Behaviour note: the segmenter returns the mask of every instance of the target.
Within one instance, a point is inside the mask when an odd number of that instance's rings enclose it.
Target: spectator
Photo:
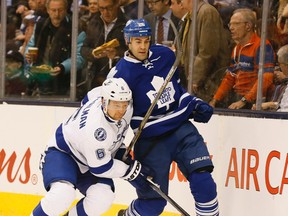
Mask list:
[[[283,46],[287,44],[288,44],[288,4],[286,4],[286,2],[284,7],[284,2],[282,2],[282,6],[280,3],[279,9],[277,23],[278,37],[279,43],[279,47]]]
[[[182,0],[171,0],[171,2],[170,9],[171,9],[174,16],[180,19],[180,20],[177,27],[179,33],[180,32],[181,32],[183,27],[184,27],[183,23],[185,22],[185,18],[187,14],[189,11],[185,8],[183,6]],[[184,70],[183,65],[178,65],[179,74],[180,80],[182,86],[187,87],[187,81]],[[176,54],[177,53],[176,46],[177,41],[174,41],[174,43],[171,47],[172,50],[176,50]],[[180,43],[180,40],[179,41]]]
[[[182,25],[182,22],[184,22],[184,19],[186,15],[188,12],[188,10],[187,9],[183,7],[182,0],[171,0],[171,2],[170,9],[171,9],[174,16],[182,20],[181,21],[180,23],[179,21],[179,25]]]
[[[71,62],[71,51],[72,21],[69,16],[67,16],[67,0],[47,0],[47,11],[50,16],[47,18],[43,18],[37,22],[34,32],[26,48],[25,57],[28,64],[32,64],[30,54],[27,52],[29,47],[38,47],[38,56],[35,65],[48,65],[52,67],[50,71],[51,79],[42,80],[38,82],[40,94],[48,94],[69,95]],[[80,53],[81,46],[85,37],[85,33],[81,32],[78,37],[77,44],[77,70],[81,69],[84,61]]]
[[[191,192],[194,196],[195,202],[196,215],[217,216],[219,215],[216,185],[210,173],[213,169],[213,165],[207,148],[202,137],[198,132],[195,126],[189,120],[190,117],[196,121],[205,123],[208,122],[214,110],[205,102],[187,93],[178,82],[178,71],[176,71],[169,82],[153,110],[134,147],[134,153],[135,159],[141,161],[155,173],[153,181],[158,184],[164,193],[168,194],[170,164],[175,161],[183,174],[188,180]],[[128,45],[129,49],[115,67],[109,74],[109,76],[120,77],[126,81],[132,91],[133,97],[133,105],[134,109],[131,124],[132,129],[136,132],[152,102],[156,94],[159,90],[175,60],[175,53],[170,49],[161,45],[150,45],[151,29],[147,21],[141,19],[139,20],[129,20],[124,30],[125,38]],[[138,199],[135,200],[129,205],[128,210],[121,210],[117,216],[129,216],[140,215],[151,216],[159,215],[163,212],[166,202],[160,195],[151,189],[137,188]]]
[[[229,64],[229,40],[223,26],[222,20],[216,8],[200,0],[198,6],[196,20],[196,29],[194,57],[192,80],[192,94],[208,102],[211,98],[220,82],[225,70]],[[186,78],[188,78],[189,74],[190,54],[190,49],[192,41],[190,38],[192,30],[192,24],[193,0],[182,0],[183,5],[189,12],[182,31],[180,34],[180,38],[182,38],[183,55],[182,66],[185,72]],[[188,29],[186,32],[185,27],[187,22]]]
[[[89,5],[88,0],[80,0],[78,1],[79,5],[80,12],[81,14],[84,13],[85,15],[85,12],[89,10],[89,6],[87,5]]]
[[[88,0],[88,10],[85,11],[85,14],[80,14],[80,19],[86,22],[87,25],[94,15],[96,15],[99,10],[98,9],[98,5],[97,0]]]
[[[288,45],[284,45],[279,49],[277,53],[279,68],[274,71],[275,83],[277,84],[272,98],[271,101],[262,103],[261,105],[261,109],[264,110],[271,110],[283,112],[288,112],[288,90],[287,86],[288,82]],[[252,108],[252,110],[256,110],[256,105],[254,104]]]
[[[35,0],[30,0],[28,1],[30,10],[25,13],[26,14],[23,18],[22,20],[22,24],[20,28],[20,33],[17,37],[17,34],[15,40],[23,40],[22,46],[20,48],[20,53],[24,54],[26,47],[33,33],[34,29],[35,22],[37,21],[38,16],[36,16],[34,15],[34,11],[37,10],[37,1]]]
[[[16,1],[12,1],[12,5],[11,6],[7,6],[7,27],[6,31],[7,31],[6,35],[6,39],[9,40],[15,40],[16,35],[16,31],[20,28],[22,21],[22,12],[24,15],[24,12],[28,10],[28,2],[26,1],[22,1],[14,0]],[[16,43],[19,47],[19,42],[18,44]]]
[[[24,72],[24,59],[23,55],[19,52],[18,51],[18,47],[13,43],[8,43],[6,47],[6,57],[5,78],[5,92],[6,96],[15,95],[21,96],[19,95],[24,94],[25,94],[27,85],[28,85],[28,79],[25,77]]]
[[[124,52],[126,49],[125,41],[122,32],[124,27],[127,20],[125,16],[120,9],[118,0],[98,0],[98,6],[99,12],[91,19],[87,28],[87,37],[84,42],[83,46],[81,50],[81,54],[86,58],[87,64],[87,69],[92,76],[91,80],[92,80],[91,86],[94,87],[102,85],[111,67],[114,66],[118,59],[123,56]],[[107,48],[101,53],[95,57],[92,55],[92,51],[96,48],[111,40],[117,38],[121,46],[114,48]]]
[[[279,30],[280,33],[285,34],[283,33],[288,33],[288,21],[287,23],[286,25],[286,20],[288,20],[284,18],[288,16],[285,16],[288,15],[288,14],[286,14],[287,12],[284,14],[284,9],[288,3],[288,0],[279,0],[278,14],[277,21],[277,26]]]
[[[42,18],[49,17],[49,14],[47,13],[46,2],[48,0],[37,0],[37,7],[35,11],[34,10],[34,15],[37,16],[41,16]]]
[[[251,9],[236,9],[231,18],[229,26],[232,34],[232,38],[237,44],[234,48],[231,58],[231,63],[218,89],[210,103],[214,108],[218,102],[222,101],[231,92],[230,98],[226,98],[228,101],[224,107],[228,107],[230,109],[238,109],[245,108],[251,109],[253,103],[255,102],[257,94],[258,76],[260,53],[260,39],[255,32],[255,26],[256,18]],[[264,63],[263,80],[263,85],[262,94],[266,98],[267,90],[273,83],[273,72],[275,57],[273,49],[269,41],[266,39],[266,51]]]
[[[32,212],[31,216],[60,215],[67,211],[76,197],[76,188],[85,196],[64,215],[94,215],[99,216],[106,212],[111,206],[114,199],[114,193],[115,189],[113,178],[122,178],[129,181],[134,187],[149,187],[141,174],[145,174],[143,167],[138,161],[130,161],[129,165],[125,163],[121,160],[125,150],[125,146],[123,143],[132,115],[131,91],[123,79],[109,79],[104,82],[102,87],[98,88],[98,97],[94,100],[86,103],[58,127],[53,137],[47,146],[45,152],[42,156],[40,166],[42,171],[45,188],[48,192]]]
[[[137,19],[138,17],[138,10],[139,0],[120,0],[121,9],[126,16],[130,19]],[[145,3],[144,2],[143,14],[144,16],[150,12],[149,9]]]
[[[151,12],[143,17],[148,22],[151,27],[152,31],[152,35],[151,42],[153,44],[155,43],[162,44],[162,41],[174,41],[175,37],[175,34],[168,20],[171,19],[171,20],[177,28],[180,19],[173,15],[173,14],[170,8],[170,1],[168,0],[146,0],[146,4],[147,4]]]

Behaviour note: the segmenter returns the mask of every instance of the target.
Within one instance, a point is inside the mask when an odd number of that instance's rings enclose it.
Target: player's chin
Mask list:
[[[141,53],[138,53],[137,58],[140,60],[145,60],[147,57],[147,52],[143,53],[145,52]]]
[[[111,118],[116,121],[122,120],[120,119],[124,116],[122,115],[115,115]]]

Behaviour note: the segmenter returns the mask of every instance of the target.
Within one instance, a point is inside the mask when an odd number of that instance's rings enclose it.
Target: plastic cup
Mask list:
[[[28,50],[28,52],[31,58],[31,62],[34,63],[36,62],[38,55],[38,48],[36,47],[29,47]]]

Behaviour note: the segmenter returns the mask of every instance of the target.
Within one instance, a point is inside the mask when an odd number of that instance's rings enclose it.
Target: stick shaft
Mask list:
[[[151,179],[147,178],[146,179],[149,183],[150,187],[155,191],[163,198],[168,202],[184,216],[191,216],[178,204],[169,196],[162,191],[158,185],[154,183]]]

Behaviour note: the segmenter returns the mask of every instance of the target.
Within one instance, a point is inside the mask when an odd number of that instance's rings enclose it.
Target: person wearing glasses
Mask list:
[[[260,47],[261,39],[255,32],[256,17],[251,9],[236,9],[234,12],[230,20],[229,27],[230,28],[232,39],[237,43],[232,52],[230,65],[226,71],[225,75],[213,98],[210,102],[210,105],[214,107],[221,104],[219,102],[226,100],[226,103],[222,104],[225,108],[234,109],[250,109],[255,101],[257,96],[258,78],[260,55]],[[267,91],[273,84],[273,75],[275,60],[275,54],[272,46],[268,40],[266,40],[265,54],[263,76],[263,83],[262,94],[265,99]]]
[[[149,24],[151,27],[152,31],[152,35],[151,42],[152,44],[156,43],[161,44],[165,41],[174,41],[175,37],[175,34],[168,20],[171,19],[171,20],[177,28],[180,19],[175,16],[172,12],[170,8],[170,0],[145,0],[146,5],[148,6],[151,12],[143,17]]]
[[[91,75],[91,87],[93,88],[99,86],[101,86],[107,75],[109,71],[116,63],[119,59],[119,57],[122,57],[124,53],[127,48],[122,31],[125,26],[127,19],[123,12],[121,11],[120,6],[118,0],[98,0],[98,11],[91,19],[87,27],[87,35],[85,40],[81,49],[81,54],[85,59],[87,63],[86,69]],[[107,48],[96,56],[95,57],[92,53],[93,50],[107,42],[111,41],[113,39],[118,39],[119,43],[119,46],[114,48]]]
[[[113,178],[121,178],[131,183],[134,187],[147,188],[149,187],[145,179],[145,173],[151,175],[147,169],[139,162],[130,158],[126,163],[122,161],[122,157],[126,149],[123,143],[126,134],[128,130],[133,111],[132,102],[132,92],[124,80],[120,78],[112,78],[104,81],[102,86],[97,88],[93,89],[94,99],[83,102],[81,106],[75,112],[58,127],[53,137],[48,144],[40,162],[40,168],[42,172],[45,189],[48,191],[35,208],[30,216],[47,216],[58,215],[81,216],[99,216],[106,212],[113,204],[115,187],[113,182]],[[76,189],[78,189],[84,196],[68,213],[66,212],[76,198]]]
[[[27,65],[26,66],[33,64],[33,66],[41,66],[45,65],[45,68],[50,68],[47,72],[50,76],[44,79],[39,78],[35,87],[39,89],[40,95],[62,95],[69,96],[70,82],[71,60],[71,52],[72,48],[71,44],[72,36],[72,19],[67,13],[68,4],[67,0],[47,0],[46,7],[49,17],[41,17],[37,22],[33,33],[26,47],[25,54],[24,54]],[[77,59],[76,66],[78,72],[84,66],[84,60],[80,54],[80,50],[86,35],[83,31],[79,32],[77,39]],[[38,54],[36,60],[29,51],[30,47],[38,47]]]

